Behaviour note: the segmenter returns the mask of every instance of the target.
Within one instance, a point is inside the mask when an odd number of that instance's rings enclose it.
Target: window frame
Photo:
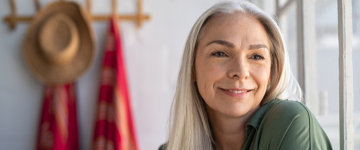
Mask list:
[[[352,25],[352,0],[337,0],[338,8],[338,28],[339,50],[339,106],[340,140],[340,150],[354,150],[354,139],[353,116],[353,76],[352,53],[353,28]]]

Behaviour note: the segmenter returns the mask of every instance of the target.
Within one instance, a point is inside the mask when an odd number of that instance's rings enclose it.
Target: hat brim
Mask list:
[[[30,69],[39,80],[47,84],[56,84],[72,82],[82,75],[89,67],[93,59],[95,49],[93,32],[90,26],[90,21],[89,17],[86,12],[83,11],[80,6],[73,2],[53,2],[41,10],[33,19],[28,27],[24,42],[23,47],[25,58],[27,64]],[[49,64],[40,51],[40,45],[38,41],[38,37],[39,31],[42,26],[47,19],[57,13],[61,13],[65,14],[70,17],[75,24],[77,28],[79,35],[79,47],[75,56],[70,62],[64,65],[57,65],[50,63]]]

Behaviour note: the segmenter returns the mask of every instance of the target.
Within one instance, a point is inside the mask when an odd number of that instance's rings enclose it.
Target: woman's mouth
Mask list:
[[[222,92],[223,91],[226,94],[233,97],[240,98],[244,98],[248,96],[252,91],[251,89],[224,89],[220,88]]]
[[[235,90],[227,90],[234,93],[239,93],[248,92],[248,90],[239,91]]]

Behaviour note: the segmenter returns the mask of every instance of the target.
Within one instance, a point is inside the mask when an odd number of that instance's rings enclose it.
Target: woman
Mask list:
[[[169,137],[169,141],[158,149],[177,150],[218,150],[279,149],[290,150],[319,149],[323,150],[332,148],[327,136],[313,115],[306,106],[298,102],[279,99],[289,99],[301,101],[301,93],[297,82],[292,76],[287,52],[279,29],[275,21],[268,15],[252,4],[245,2],[238,3],[226,2],[215,5],[203,14],[194,25],[187,40],[184,52],[175,96],[173,104]]]

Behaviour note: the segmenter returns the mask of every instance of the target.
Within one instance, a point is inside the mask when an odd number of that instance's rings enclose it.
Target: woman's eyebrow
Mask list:
[[[233,48],[236,46],[232,43],[227,41],[221,40],[215,40],[211,42],[206,45],[207,46],[211,44],[215,43],[225,46],[232,48]]]
[[[232,43],[227,41],[221,40],[215,40],[210,42],[205,46],[207,46],[214,43],[218,44],[232,48],[233,48],[236,46]],[[262,44],[254,44],[249,46],[249,50],[264,48],[269,49],[266,45]]]
[[[266,45],[262,44],[254,44],[249,46],[249,50],[257,49],[264,48],[269,49]]]

